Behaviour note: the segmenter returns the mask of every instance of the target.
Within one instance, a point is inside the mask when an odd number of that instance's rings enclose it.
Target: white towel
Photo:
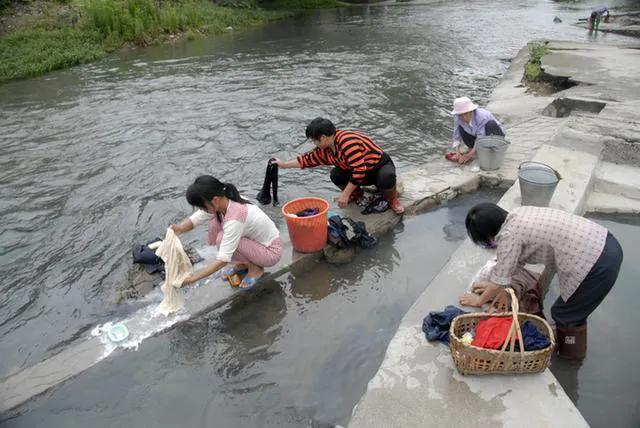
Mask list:
[[[184,250],[180,240],[172,229],[168,227],[165,238],[162,243],[156,251],[156,255],[164,261],[165,265],[165,280],[161,286],[164,298],[159,307],[160,312],[166,315],[178,310],[183,306],[182,299],[175,289],[181,287],[183,281],[192,271],[192,265],[187,255]]]

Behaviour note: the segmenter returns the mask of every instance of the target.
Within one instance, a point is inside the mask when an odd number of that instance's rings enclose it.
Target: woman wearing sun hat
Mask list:
[[[467,97],[461,97],[454,100],[454,108],[451,112],[454,116],[453,146],[456,151],[447,153],[445,157],[449,160],[464,164],[472,160],[475,154],[475,141],[478,136],[487,136],[492,135],[505,136],[505,131],[499,121],[487,110],[480,108]],[[467,146],[469,150],[463,153],[461,149],[461,143]]]

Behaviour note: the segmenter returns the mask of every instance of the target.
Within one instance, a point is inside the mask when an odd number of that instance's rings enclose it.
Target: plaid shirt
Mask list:
[[[560,293],[565,302],[572,295],[589,272],[601,254],[604,247],[608,231],[607,229],[587,219],[557,209],[533,207],[522,207],[514,210],[509,214],[496,238],[497,248],[497,263],[490,280],[499,285],[509,285],[512,277],[518,266],[526,264],[542,264],[558,273],[560,284]]]

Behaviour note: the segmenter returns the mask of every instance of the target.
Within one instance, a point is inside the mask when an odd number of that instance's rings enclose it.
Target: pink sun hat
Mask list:
[[[455,108],[451,112],[451,114],[456,115],[465,113],[473,111],[479,107],[471,101],[468,97],[461,97],[455,99],[453,104]]]

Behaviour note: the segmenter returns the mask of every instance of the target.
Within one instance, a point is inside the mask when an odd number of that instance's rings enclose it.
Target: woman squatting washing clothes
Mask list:
[[[476,151],[475,145],[477,137],[494,135],[499,136],[505,136],[505,132],[502,126],[492,114],[487,110],[480,108],[467,97],[462,97],[454,99],[454,108],[451,112],[454,117],[453,144],[456,152],[450,152],[445,155],[446,159],[463,164],[470,162],[474,158]],[[462,153],[462,142],[468,149],[466,152]]]
[[[259,208],[241,197],[235,186],[229,183],[223,183],[208,174],[197,178],[187,190],[186,197],[189,204],[198,209],[195,213],[178,224],[170,225],[177,234],[184,233],[201,224],[208,222],[208,240],[210,245],[216,245],[218,251],[215,260],[202,270],[193,273],[184,281],[183,285],[193,283],[222,269],[222,277],[226,278],[241,270],[248,270],[239,287],[246,289],[253,287],[256,281],[264,272],[264,267],[270,267],[276,264],[282,256],[283,249],[278,229],[270,218]]]
[[[316,148],[292,160],[284,161],[276,158],[274,162],[281,168],[310,168],[322,166],[334,166],[330,174],[331,181],[342,190],[337,200],[340,208],[344,208],[351,202],[357,201],[364,194],[360,186],[374,185],[380,190],[394,212],[399,215],[405,210],[398,197],[396,189],[396,169],[391,157],[380,148],[372,139],[362,132],[349,131],[336,129],[333,123],[327,119],[321,118],[316,118],[308,124],[305,136],[313,141]]]
[[[461,297],[461,304],[479,306],[496,298],[502,289],[510,285],[514,272],[526,264],[543,264],[559,275],[560,296],[551,308],[551,315],[556,324],[558,349],[561,357],[582,361],[586,355],[587,318],[601,303],[616,281],[623,258],[622,248],[614,236],[604,227],[590,220],[557,209],[526,206],[508,212],[493,203],[481,203],[471,208],[466,218],[467,233],[473,242],[486,248],[495,248],[497,263],[488,281],[476,286],[482,294],[476,299],[470,299],[468,294]]]

